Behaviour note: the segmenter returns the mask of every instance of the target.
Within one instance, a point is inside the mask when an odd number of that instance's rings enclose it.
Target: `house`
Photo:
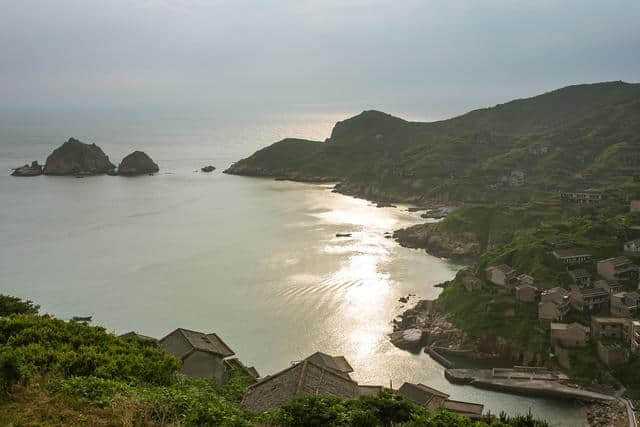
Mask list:
[[[551,301],[557,304],[561,304],[568,301],[569,292],[565,288],[555,287],[544,291],[541,295],[541,301],[544,302]]]
[[[359,396],[361,392],[357,383],[343,373],[330,369],[308,358],[272,375],[268,376],[249,386],[241,404],[242,408],[250,412],[261,412],[277,408],[284,403],[296,397],[306,395],[316,395],[331,396],[343,399],[352,399]]]
[[[624,244],[624,250],[625,252],[637,254],[640,253],[640,239],[636,239],[629,241]]]
[[[485,270],[487,278],[490,282],[496,285],[501,286],[507,289],[511,289],[515,285],[517,272],[504,263],[500,265],[490,267]]]
[[[640,294],[637,292],[619,292],[610,296],[610,307],[611,315],[615,317],[619,317],[632,318],[638,311],[638,306],[640,302]]]
[[[629,348],[623,341],[607,341],[606,343],[602,341],[598,341],[597,348],[598,359],[607,367],[613,367],[625,364],[629,361]]]
[[[586,190],[571,192],[562,192],[560,196],[562,200],[569,201],[577,203],[599,203],[602,199],[602,191],[595,189],[586,189]]]
[[[622,256],[597,261],[597,271],[599,275],[608,280],[615,282],[629,280],[637,281],[639,268],[627,258]]]
[[[524,185],[525,181],[525,173],[521,170],[513,170],[510,175],[508,179],[508,182],[510,186],[520,186]]]
[[[590,335],[590,329],[576,322],[569,324],[552,322],[550,328],[551,344],[553,345],[558,344],[566,348],[583,347],[587,345]]]
[[[640,212],[640,200],[631,200],[630,203],[630,212]]]
[[[538,294],[538,288],[534,286],[527,284],[516,286],[515,291],[516,299],[523,302],[534,302]]]
[[[605,290],[601,288],[577,288],[577,287],[571,290],[570,301],[572,307],[579,311],[583,312],[596,313],[606,309],[609,303],[609,293]]]
[[[602,280],[597,280],[593,283],[594,287],[599,288],[605,289],[611,295],[618,292],[622,288],[622,284],[601,279]]]
[[[225,344],[219,336],[214,333],[207,334],[182,328],[178,328],[158,341],[158,345],[171,355],[181,359],[182,363],[179,372],[188,376],[213,380],[218,385],[222,385],[228,380],[229,372],[225,363],[224,359],[234,355],[234,351]]]
[[[304,360],[309,360],[322,367],[340,373],[344,376],[350,378],[350,373],[355,372],[344,356],[332,356],[322,352],[316,352]]]
[[[133,339],[145,342],[157,342],[157,339],[153,337],[147,336],[140,334],[134,331],[130,331],[130,332],[125,333],[118,336],[120,338],[129,339]]]
[[[483,286],[483,281],[478,278],[472,275],[465,275],[462,280],[463,285],[468,292],[476,292],[482,290]]]
[[[449,395],[427,386],[423,384],[414,384],[405,382],[398,390],[399,395],[416,404],[421,406],[425,406],[429,411],[435,412],[442,408],[444,402],[448,399]]]
[[[591,335],[594,340],[599,340],[604,337],[606,338],[624,339],[626,327],[628,321],[622,318],[608,317],[597,317],[595,316],[591,318]]]
[[[590,253],[583,249],[579,248],[567,248],[563,249],[557,249],[552,251],[552,255],[561,262],[568,265],[574,264],[578,264],[583,263],[589,261],[592,257]]]
[[[517,275],[517,280],[520,285],[529,285],[533,286],[535,283],[535,279],[531,276],[526,274],[522,274],[518,276]]]
[[[256,381],[260,376],[258,372],[255,367],[248,367],[243,364],[238,358],[231,358],[229,359],[225,359],[225,365],[229,374],[231,374],[235,371],[239,371],[243,372]]]
[[[377,396],[383,391],[388,389],[382,386],[374,385],[358,385],[358,392],[360,396],[370,396],[374,397]]]
[[[640,347],[640,321],[635,320],[630,323],[629,327],[630,349],[633,354],[638,354]]]
[[[538,318],[545,323],[560,320],[564,318],[569,311],[569,304],[567,300],[559,304],[553,301],[541,301],[538,305]]]
[[[572,280],[577,286],[582,288],[587,287],[591,285],[591,274],[587,270],[579,268],[581,269],[570,270],[568,272]]]
[[[481,418],[483,413],[484,405],[466,402],[457,401],[448,399],[449,395],[422,384],[404,383],[399,389],[397,393],[401,396],[415,404],[426,407],[429,411],[434,412],[444,409],[454,413],[472,418]]]

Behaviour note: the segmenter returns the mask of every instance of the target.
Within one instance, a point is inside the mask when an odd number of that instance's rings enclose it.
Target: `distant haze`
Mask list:
[[[0,0],[0,112],[22,109],[57,110],[63,109],[200,110],[227,108],[305,108],[309,106],[346,106],[355,110],[374,108],[396,113],[418,111],[437,119],[478,107],[533,95],[569,84],[611,80],[640,81],[640,0],[529,0],[455,0],[318,0],[249,1],[237,0]]]

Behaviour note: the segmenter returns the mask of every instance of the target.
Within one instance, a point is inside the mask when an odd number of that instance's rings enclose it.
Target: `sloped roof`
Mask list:
[[[449,395],[427,386],[423,384],[415,384],[406,382],[398,389],[398,394],[415,403],[421,405],[425,405],[434,397],[440,397],[446,399],[450,396]]]
[[[473,416],[481,416],[484,409],[484,405],[474,403],[459,401],[452,400],[446,399],[443,404],[443,409],[462,415]]]
[[[248,367],[242,362],[237,358],[232,358],[230,359],[226,359],[225,362],[231,369],[237,369],[241,370],[250,376],[255,379],[259,379],[259,374],[255,367]]]
[[[203,351],[222,356],[223,357],[228,357],[234,355],[235,353],[217,334],[213,333],[207,334],[182,328],[178,328],[160,340],[161,343],[163,341],[168,337],[176,333],[181,334],[187,341],[193,350]]]
[[[143,335],[138,333],[134,331],[130,331],[130,332],[125,333],[118,336],[119,338],[123,338],[127,339],[128,338],[134,338],[145,341],[157,341],[157,339],[153,337]]]
[[[249,386],[241,404],[244,409],[253,412],[261,412],[275,408],[297,396],[304,395],[320,395],[333,396],[345,399],[350,399],[359,395],[358,384],[345,375],[316,363],[309,359],[305,360],[275,374],[264,378],[253,385]]]
[[[317,364],[329,369],[346,374],[348,374],[354,371],[353,369],[344,356],[332,356],[322,352],[317,352],[306,358],[306,360],[310,360]]]
[[[591,254],[584,249],[580,248],[568,248],[564,249],[557,249],[552,252],[557,258],[573,257],[586,256],[591,256]]]

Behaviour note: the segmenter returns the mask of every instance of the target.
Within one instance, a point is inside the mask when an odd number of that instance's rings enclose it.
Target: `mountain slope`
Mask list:
[[[506,198],[529,198],[541,193],[563,189],[605,185],[613,180],[632,175],[640,168],[640,85],[621,82],[609,82],[571,86],[526,99],[516,100],[489,108],[479,109],[451,119],[429,123],[411,122],[377,111],[367,111],[336,124],[329,139],[324,142],[287,139],[276,143],[232,165],[225,173],[260,176],[268,176],[307,181],[341,181],[338,190],[368,198],[415,201],[425,199],[456,200],[492,200]]]

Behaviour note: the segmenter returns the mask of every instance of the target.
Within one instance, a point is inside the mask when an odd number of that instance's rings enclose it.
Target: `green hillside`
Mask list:
[[[376,199],[406,200],[433,199],[461,201],[481,201],[501,199],[527,199],[563,189],[607,185],[634,174],[640,165],[640,85],[620,82],[570,86],[531,98],[518,100],[470,112],[459,117],[431,123],[409,122],[378,111],[367,111],[336,124],[330,137],[324,142],[286,139],[261,150],[231,166],[226,172],[233,174],[277,177],[297,180],[342,181],[341,191]]]

